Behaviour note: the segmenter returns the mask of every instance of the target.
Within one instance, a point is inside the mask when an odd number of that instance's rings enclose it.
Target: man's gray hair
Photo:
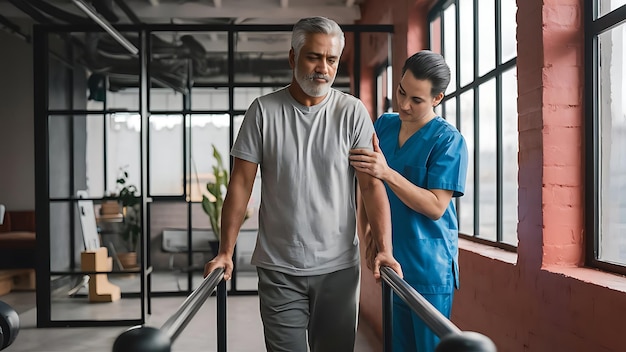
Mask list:
[[[297,58],[301,49],[304,45],[307,34],[319,33],[333,35],[340,39],[340,51],[343,51],[345,44],[345,36],[339,25],[333,20],[323,17],[310,17],[299,20],[293,27],[291,45]]]

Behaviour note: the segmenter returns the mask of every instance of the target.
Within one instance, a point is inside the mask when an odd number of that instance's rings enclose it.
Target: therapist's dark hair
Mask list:
[[[416,53],[407,59],[402,69],[402,76],[408,70],[413,74],[415,78],[422,80],[429,80],[432,85],[431,95],[434,97],[440,93],[444,93],[451,80],[451,76],[450,69],[442,55],[428,50],[423,50]]]

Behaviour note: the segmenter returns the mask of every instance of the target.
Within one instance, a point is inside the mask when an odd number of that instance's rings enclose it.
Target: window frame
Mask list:
[[[603,270],[626,275],[626,264],[622,265],[598,259],[600,244],[601,227],[600,176],[599,170],[602,161],[600,153],[601,143],[600,133],[598,92],[599,78],[598,70],[599,64],[598,37],[602,34],[619,25],[626,23],[626,4],[599,17],[598,1],[586,1],[584,5],[584,48],[585,102],[585,114],[584,125],[585,129],[584,142],[585,188],[584,192],[585,196],[585,265]]]
[[[454,4],[455,8],[455,44],[454,63],[450,63],[450,58],[446,58],[449,64],[454,64],[455,68],[454,72],[455,76],[450,82],[456,85],[453,90],[446,94],[441,104],[442,115],[446,117],[445,102],[455,98],[456,114],[454,123],[461,132],[461,98],[462,94],[472,90],[474,102],[473,112],[474,126],[474,142],[479,140],[479,115],[480,101],[479,88],[484,84],[494,79],[496,87],[496,143],[497,147],[496,158],[496,210],[496,241],[479,237],[480,218],[479,177],[480,151],[476,144],[474,148],[474,177],[473,234],[467,234],[459,233],[459,237],[480,243],[501,248],[510,251],[517,252],[517,246],[503,242],[503,164],[502,120],[503,116],[502,79],[503,74],[510,70],[516,70],[517,54],[506,62],[502,62],[501,33],[502,24],[501,11],[501,0],[494,0],[495,20],[495,64],[493,69],[483,75],[479,75],[479,63],[478,59],[479,47],[479,41],[478,0],[473,0],[473,79],[461,87],[461,70],[459,64],[461,60],[460,30],[460,13],[459,0],[442,0],[437,2],[429,12],[427,18],[429,47],[438,46],[445,58],[445,36],[444,28],[445,24],[444,11]],[[439,43],[432,43],[433,33],[433,27],[437,23],[439,27],[438,34]],[[464,210],[460,206],[460,201],[457,197],[456,202],[458,214]]]

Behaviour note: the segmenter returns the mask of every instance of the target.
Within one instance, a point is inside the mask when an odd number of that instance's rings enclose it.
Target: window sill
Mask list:
[[[580,282],[617,291],[626,293],[626,277],[621,275],[602,271],[598,269],[581,267],[570,267],[552,265],[542,267],[543,271],[564,276]],[[459,238],[459,249],[467,251],[488,258],[496,260],[513,265],[517,265],[517,253],[508,251],[495,247]]]
[[[517,253],[509,251],[496,247],[479,243],[461,238],[459,238],[459,249],[469,251],[480,255],[489,258],[515,265],[517,262]]]
[[[543,267],[543,270],[554,273],[563,275],[577,280],[583,282],[611,289],[617,291],[626,293],[626,277],[617,274],[605,272],[593,268],[575,267],[551,266]]]

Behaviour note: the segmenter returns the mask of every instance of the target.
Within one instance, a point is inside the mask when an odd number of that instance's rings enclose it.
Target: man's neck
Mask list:
[[[325,99],[326,95],[319,97],[314,97],[310,96],[303,91],[297,82],[293,80],[288,89],[293,98],[299,103],[303,105],[308,107],[316,105],[320,103]]]

